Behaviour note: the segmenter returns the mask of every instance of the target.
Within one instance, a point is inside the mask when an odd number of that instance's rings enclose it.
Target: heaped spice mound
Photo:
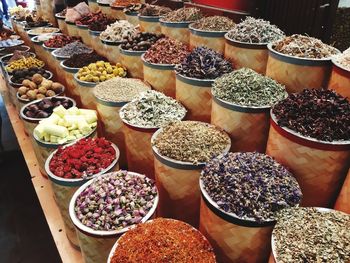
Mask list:
[[[166,14],[162,17],[162,20],[166,22],[190,22],[195,21],[203,17],[203,15],[200,10],[201,9],[190,7],[192,8],[188,8],[184,7],[170,12]]]
[[[329,90],[312,90],[304,89],[301,93],[295,94],[290,94],[288,98],[280,102],[273,107],[273,113],[277,120],[279,126],[288,128],[305,136],[324,141],[339,141],[350,140],[350,103],[345,98],[333,91]]]
[[[170,8],[161,6],[154,5],[150,5],[146,4],[144,8],[141,9],[140,14],[142,16],[162,16],[172,11]]]
[[[201,174],[201,178],[205,190],[212,199],[220,208],[226,212],[231,213],[242,219],[246,219],[259,222],[274,221],[276,218],[276,212],[284,208],[297,205],[301,200],[302,194],[299,186],[296,180],[290,172],[272,158],[264,154],[253,152],[245,153],[229,153],[221,157],[214,159],[207,163]]]
[[[68,67],[75,68],[81,68],[85,66],[87,66],[92,63],[94,63],[98,61],[103,61],[107,62],[109,60],[108,59],[102,56],[101,56],[95,52],[90,53],[74,54],[70,57],[70,58],[64,61],[63,64]]]
[[[191,121],[182,121],[180,122],[174,122],[164,127],[162,131],[158,135],[153,144],[161,155],[178,161],[189,162],[196,164],[206,162],[215,157],[223,153],[230,144],[230,139],[227,134],[214,126],[203,122]]]
[[[336,57],[335,61],[339,63],[342,66],[349,71],[350,71],[350,48],[349,48],[346,50],[341,54]]]
[[[293,208],[281,211],[276,225],[273,231],[273,236],[275,243],[276,261],[280,263],[288,263],[293,262],[298,263],[302,263],[306,262],[311,263],[327,262],[332,263],[345,263],[350,262],[350,215],[337,211],[322,212],[315,208]]]
[[[59,48],[63,47],[68,44],[77,41],[81,41],[81,38],[79,37],[69,36],[62,34],[60,35],[56,35],[44,42],[44,45],[51,48]]]
[[[228,31],[232,29],[234,27],[235,23],[230,18],[223,16],[211,16],[209,17],[205,17],[192,24],[191,25],[192,28],[200,30],[209,31]]]
[[[208,241],[203,237],[201,233],[189,225],[183,222],[171,219],[158,218],[150,222],[139,225],[122,236],[118,241],[118,245],[112,258],[110,263],[138,263],[142,262],[163,263],[214,263],[216,262],[213,250]]]
[[[112,147],[111,143],[103,138],[97,138],[95,139],[89,138],[87,139],[81,139],[74,144],[66,147],[59,147],[57,151],[53,156],[49,164],[49,168],[52,173],[57,176],[69,179],[74,179],[85,178],[96,174],[107,168],[117,158],[115,149]]]
[[[176,66],[176,72],[187,77],[201,79],[214,79],[219,77],[224,74],[233,71],[232,66],[230,62],[224,59],[223,55],[211,49],[204,47],[197,47],[184,59],[182,63]]]
[[[95,178],[89,186],[80,193],[76,200],[75,207],[75,212],[78,219],[86,226],[95,230],[110,231],[120,230],[127,227],[140,223],[154,205],[158,193],[154,182],[143,175],[132,173],[125,171],[118,171],[118,172],[106,174]]]

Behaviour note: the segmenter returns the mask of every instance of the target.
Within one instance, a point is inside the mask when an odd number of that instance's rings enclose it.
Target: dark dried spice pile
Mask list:
[[[232,66],[230,62],[224,59],[223,55],[211,49],[204,47],[197,47],[181,62],[183,63],[176,65],[176,73],[192,78],[203,79],[214,79],[219,77],[224,74],[233,71]]]
[[[184,44],[177,40],[165,37],[160,39],[148,49],[144,56],[145,60],[151,63],[160,64],[177,64],[181,63],[190,52],[188,46]]]
[[[81,38],[72,36],[72,37],[67,35],[61,34],[62,35],[57,35],[44,42],[45,46],[52,48],[59,48],[63,47],[68,44],[77,41],[81,41]]]
[[[190,7],[192,8],[188,8],[184,7],[170,12],[166,14],[162,17],[162,20],[166,22],[188,22],[195,21],[203,17],[203,15],[200,10],[201,9]]]
[[[102,31],[106,30],[107,26],[115,22],[116,20],[117,19],[110,18],[108,17],[104,14],[100,12],[96,14],[95,14],[94,18],[91,19],[88,24],[88,29],[92,30],[93,31]]]
[[[235,23],[230,18],[222,16],[212,16],[208,17],[205,17],[190,25],[195,29],[196,29],[208,31],[228,31],[232,29],[234,27]]]
[[[350,215],[337,211],[325,212],[321,212],[314,208],[295,208],[282,210],[279,214],[277,223],[273,231],[273,236],[275,243],[277,262],[282,263],[302,263],[306,262],[311,263],[345,263],[350,262]]]
[[[288,128],[305,136],[324,141],[335,141],[350,140],[350,104],[347,99],[338,94],[334,91],[328,90],[312,90],[305,89],[301,93],[295,94],[290,94],[288,98],[280,102],[273,107],[273,114],[276,116],[279,126]]]
[[[63,62],[64,65],[68,67],[75,68],[81,68],[85,66],[87,66],[91,63],[94,63],[98,61],[108,61],[107,58],[104,57],[99,55],[95,52],[91,53],[89,53],[75,54],[71,57]]]
[[[135,35],[133,35],[126,37],[123,41],[124,43],[120,45],[120,48],[124,50],[141,51],[145,51],[151,47],[155,42],[161,38],[165,37],[165,35],[161,34],[156,34],[148,32],[140,32]]]
[[[110,263],[138,263],[142,262],[163,263],[214,263],[216,262],[213,250],[208,241],[203,237],[201,233],[186,223],[179,221],[170,219],[159,218],[148,223],[140,224],[135,228],[130,230],[118,240],[118,245],[112,258]]]
[[[270,24],[270,22],[262,19],[257,19],[252,17],[248,17],[240,23],[235,25],[233,29],[229,31],[228,36],[230,39],[246,43],[250,43],[265,44],[278,40],[284,37],[284,32],[280,30],[277,26]]]
[[[205,189],[208,194],[219,207],[226,212],[234,214],[240,218],[253,220],[258,222],[271,221],[276,220],[276,212],[284,208],[297,205],[301,201],[302,195],[300,188],[296,180],[290,172],[272,158],[264,154],[253,152],[248,152],[244,153],[229,153],[221,157],[214,159],[207,163],[201,174],[201,179]]]
[[[142,16],[162,16],[172,11],[170,8],[161,6],[154,5],[150,5],[146,4],[144,8],[141,9],[140,14]]]

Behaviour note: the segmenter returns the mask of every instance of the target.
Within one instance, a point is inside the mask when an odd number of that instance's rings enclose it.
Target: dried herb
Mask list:
[[[84,189],[76,199],[75,210],[77,218],[86,226],[95,230],[103,230],[108,231],[119,230],[132,225],[139,223],[150,210],[153,206],[157,194],[157,190],[153,181],[149,179],[144,175],[132,174],[126,171],[119,171],[94,178],[92,183]]]
[[[162,93],[153,90],[141,93],[139,98],[129,103],[121,109],[120,113],[120,117],[129,124],[147,128],[161,127],[173,121],[179,120],[183,119],[186,114],[186,109],[178,102],[174,98],[168,97]]]
[[[276,225],[273,231],[273,235],[276,252],[277,262],[282,263],[287,263],[292,262],[299,263],[310,262],[308,263],[333,262],[345,263],[350,261],[350,215],[337,211],[322,212],[315,208],[294,208],[281,211]]]
[[[320,59],[324,58],[328,58],[338,53],[338,50],[331,46],[323,43],[321,40],[312,37],[296,34],[287,37],[273,44],[273,49],[281,53],[292,56],[304,58]]]
[[[112,24],[107,26],[106,30],[103,31],[100,35],[100,39],[109,41],[118,42],[123,40],[124,38],[133,36],[133,35],[137,34],[137,31],[134,25],[125,20],[119,20]]]
[[[211,49],[204,47],[196,47],[182,62],[182,63],[176,66],[176,73],[192,78],[203,79],[214,79],[219,77],[224,74],[232,71],[232,67],[231,62],[224,59],[223,55]]]
[[[336,57],[335,61],[337,62],[346,69],[350,71],[350,48],[349,48],[346,50],[341,54]]]
[[[285,36],[283,32],[276,26],[269,23],[271,22],[260,19],[256,19],[252,17],[248,17],[240,23],[235,25],[233,29],[229,31],[228,36],[230,39],[246,43],[266,44],[280,39]]]
[[[333,91],[329,90],[312,90],[305,89],[301,93],[295,94],[291,94],[285,99],[280,102],[273,107],[273,113],[276,117],[279,125],[282,127],[286,127],[305,136],[324,141],[333,141],[350,140],[350,103],[345,98]]]
[[[243,69],[236,70],[230,73],[226,74],[215,80],[212,90],[214,96],[227,102],[245,106],[268,107],[287,97],[287,92],[283,86],[271,78],[264,76],[248,68],[241,68]]]
[[[166,37],[162,34],[157,34],[146,32],[140,32],[135,35],[132,35],[125,38],[123,40],[124,43],[120,45],[121,49],[133,51],[145,51],[151,47],[155,42],[161,38]]]
[[[153,144],[161,155],[178,161],[189,162],[196,164],[206,162],[215,157],[223,153],[230,143],[230,139],[226,133],[214,126],[203,122],[191,121],[182,121],[180,122],[174,122],[164,127],[157,137],[154,141]]]
[[[160,39],[153,44],[147,51],[144,56],[145,60],[151,63],[160,64],[177,64],[181,63],[190,52],[188,47],[184,44],[177,40],[165,37]]]
[[[208,31],[228,31],[232,29],[234,27],[235,23],[230,18],[222,16],[212,16],[208,17],[205,17],[200,19],[196,22],[190,25],[195,29],[196,29]]]
[[[118,240],[118,245],[112,258],[110,263],[137,263],[141,262],[164,263],[214,263],[216,262],[213,250],[209,243],[201,233],[189,225],[183,222],[171,219],[159,218],[139,225],[135,228],[130,230]]]
[[[230,153],[212,160],[207,163],[201,174],[201,178],[204,188],[213,201],[225,212],[231,213],[240,218],[259,222],[274,221],[276,218],[276,212],[284,208],[298,205],[302,198],[302,194],[299,186],[296,180],[288,170],[272,158],[264,154],[253,152],[247,152],[245,153]]]
[[[169,7],[165,7],[161,6],[153,5],[146,4],[144,8],[141,9],[140,14],[142,16],[162,16],[172,11]]]
[[[107,58],[104,57],[99,55],[95,52],[90,53],[74,54],[73,54],[70,58],[64,61],[63,64],[68,67],[77,68],[81,68],[85,66],[87,66],[92,63],[94,63],[98,61],[108,61]]]
[[[184,7],[170,12],[166,14],[162,17],[162,20],[166,22],[190,22],[195,21],[203,17],[202,13],[201,13],[200,9],[196,8],[188,8]]]
[[[94,50],[92,49],[81,42],[77,41],[74,42],[70,43],[61,48],[57,49],[55,52],[56,55],[66,57],[70,57],[75,54],[90,53]]]

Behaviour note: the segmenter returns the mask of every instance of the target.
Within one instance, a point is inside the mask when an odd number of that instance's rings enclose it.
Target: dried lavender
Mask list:
[[[287,97],[287,93],[284,86],[272,79],[247,68],[241,68],[243,69],[236,70],[230,73],[226,74],[215,80],[212,90],[214,96],[227,102],[245,106],[268,107]]]
[[[139,99],[134,100],[123,107],[120,112],[120,115],[123,120],[130,124],[146,128],[162,127],[170,122],[183,119],[187,112],[185,108],[178,102],[174,99],[156,91],[151,90],[140,94]]]
[[[75,54],[89,53],[93,52],[93,49],[90,48],[81,42],[77,41],[76,41],[69,44],[68,44],[62,48],[56,50],[55,53],[56,55],[66,57],[70,57]]]
[[[142,16],[162,16],[172,11],[170,8],[161,6],[153,5],[146,4],[144,8],[141,9],[140,14]]]
[[[300,35],[295,33],[294,35],[286,37],[277,42],[273,44],[273,49],[281,53],[292,56],[296,57],[317,59],[328,58],[338,53],[337,49],[331,46],[324,43],[320,40],[312,37]]]
[[[162,20],[166,22],[188,22],[195,21],[199,19],[203,16],[199,8],[188,8],[184,7],[170,12],[166,14],[162,17]]]
[[[191,25],[192,28],[201,30],[210,31],[228,31],[232,29],[235,25],[235,23],[230,18],[223,16],[211,16],[209,17],[205,17],[200,19],[196,22],[192,24]]]
[[[252,17],[248,17],[240,23],[235,25],[233,29],[228,33],[228,37],[233,40],[242,42],[247,43],[266,44],[280,39],[284,37],[284,32],[280,30],[277,26],[270,24],[270,22],[262,19],[257,19]]]
[[[184,59],[182,63],[176,66],[176,73],[192,78],[203,79],[214,79],[219,77],[224,74],[232,71],[232,66],[230,62],[224,59],[223,55],[211,49],[204,47],[197,47]]]
[[[153,144],[161,155],[176,160],[196,164],[206,162],[224,152],[230,144],[230,139],[226,133],[214,126],[203,122],[191,121],[182,121],[180,122],[174,122],[164,127],[162,131],[158,135]]]
[[[335,61],[345,68],[346,69],[350,71],[350,48],[349,48],[342,53],[343,54],[338,55],[335,59]]]
[[[252,220],[260,222],[272,221],[276,219],[276,212],[284,208],[298,205],[302,198],[302,194],[299,186],[296,180],[288,170],[272,158],[264,154],[253,152],[247,152],[245,153],[229,153],[208,162],[202,171],[201,178],[205,190],[215,203],[225,212],[232,213],[241,219]]]
[[[84,189],[76,199],[75,208],[75,212],[78,219],[85,225],[95,230],[103,230],[108,231],[119,230],[132,225],[139,223],[142,219],[150,210],[153,206],[157,195],[157,190],[154,183],[144,175],[134,174],[124,171],[119,171],[94,178],[92,183]]]
[[[303,262],[313,263],[330,262],[345,263],[350,261],[350,215],[337,211],[322,212],[315,208],[295,208],[282,210],[279,214],[278,220],[273,232],[277,262],[282,263],[287,263],[291,262],[298,263],[305,263]]]
[[[328,90],[314,90],[305,89],[301,93],[295,94],[291,94],[285,99],[280,102],[273,107],[273,114],[276,116],[279,126],[288,128],[305,136],[324,141],[335,141],[350,140],[350,104],[347,99],[338,94],[334,91]]]

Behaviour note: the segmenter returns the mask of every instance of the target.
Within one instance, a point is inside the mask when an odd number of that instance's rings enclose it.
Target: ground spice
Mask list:
[[[192,24],[191,25],[192,28],[201,30],[210,31],[227,31],[231,30],[234,26],[235,25],[234,21],[227,17],[223,16],[212,16],[208,17],[205,17],[200,19],[196,22]]]
[[[146,32],[140,32],[135,35],[129,36],[123,39],[123,44],[120,45],[120,48],[124,50],[137,51],[145,51],[149,49],[156,41],[166,36],[162,34],[157,34]]]
[[[291,36],[288,36],[273,44],[272,48],[277,51],[284,54],[296,57],[317,59],[328,58],[338,53],[337,49],[331,46],[324,43],[320,40],[312,37],[300,35],[299,34],[295,34]]]
[[[176,66],[176,73],[183,75],[187,77],[201,79],[214,79],[219,77],[224,74],[232,71],[232,63],[224,59],[223,55],[211,49],[204,47],[196,47],[182,62]]]
[[[73,37],[62,34],[63,35],[56,35],[44,42],[44,45],[48,47],[55,48],[61,48],[70,43],[77,41],[81,41],[81,38],[79,37]]]
[[[140,94],[150,89],[151,88],[139,79],[129,78],[121,78],[117,77],[101,83],[95,86],[94,91],[94,95],[98,98],[106,101],[119,102],[128,102],[139,97]]]
[[[214,263],[216,262],[212,247],[200,232],[189,225],[183,222],[171,219],[158,218],[143,224],[139,224],[136,228],[130,230],[121,237],[118,241],[118,245],[112,258],[110,263],[137,263],[142,262],[165,263]]]
[[[201,9],[191,7],[189,8],[184,7],[170,12],[166,14],[162,17],[162,20],[166,22],[190,22],[195,21],[203,17],[203,15],[200,10]]]
[[[343,54],[338,55],[335,59],[335,61],[345,68],[346,69],[350,71],[350,48],[349,48],[342,53]]]
[[[82,139],[70,146],[64,147],[59,147],[57,151],[53,156],[49,164],[50,171],[56,176],[71,179],[87,178],[100,172],[107,168],[117,157],[116,152],[109,141],[104,138],[95,138],[97,139],[88,138],[86,139]]]
[[[177,40],[166,37],[160,39],[148,49],[144,56],[145,60],[148,62],[158,64],[172,64],[172,65],[181,63],[190,52],[189,47]]]
[[[271,22],[261,19],[257,19],[252,17],[248,17],[240,23],[235,25],[233,29],[228,33],[228,37],[233,40],[242,42],[247,43],[266,44],[280,39],[285,36],[283,32],[276,26],[269,23]]]
[[[145,128],[158,128],[164,126],[170,122],[183,119],[185,116],[187,111],[179,102],[174,99],[163,94],[163,93],[152,90],[145,92],[140,94],[139,98],[129,103],[123,107],[120,111],[120,117],[129,124],[134,125]]]
[[[75,54],[89,53],[93,52],[93,49],[92,49],[81,42],[76,41],[71,43],[70,43],[59,49],[55,50],[55,54],[59,56],[68,57],[70,57]]]
[[[93,53],[89,53],[75,54],[73,55],[68,59],[63,62],[63,65],[73,68],[81,68],[85,66],[87,66],[91,63],[94,63],[98,61],[103,61],[107,62],[109,60],[108,59],[102,56],[101,56],[95,52],[91,52]]]
[[[236,70],[230,73],[226,74],[215,80],[212,90],[214,96],[227,102],[245,106],[265,107],[269,107],[288,96],[284,86],[272,79],[247,68],[241,68],[243,69]]]
[[[114,42],[118,42],[123,40],[125,38],[130,37],[138,33],[134,25],[125,20],[119,20],[112,24],[108,26],[107,26],[106,30],[101,33],[100,35],[100,39]]]
[[[245,153],[230,153],[212,160],[207,163],[201,174],[201,179],[205,190],[213,201],[225,212],[231,213],[240,218],[260,222],[272,221],[276,220],[276,212],[284,208],[294,206],[300,203],[302,196],[300,188],[296,180],[288,170],[272,158],[264,154],[253,152],[247,152]]]
[[[169,7],[165,7],[156,5],[152,5],[146,4],[144,8],[141,9],[140,14],[142,16],[163,16],[168,13],[172,11]]]
[[[95,230],[101,230],[108,231],[119,230],[140,223],[154,205],[155,199],[158,195],[156,187],[153,181],[147,178],[145,175],[135,174],[120,170],[120,171],[103,175],[95,178],[91,184],[85,188],[83,192],[77,197],[75,205],[75,212],[78,219],[86,226]]]
[[[273,231],[273,236],[275,247],[277,262],[282,263],[287,263],[292,262],[299,263],[308,262],[312,263],[327,262],[334,262],[345,263],[350,261],[350,215],[337,211],[322,212],[315,208],[303,208],[298,208],[286,209],[281,211],[276,225]]]
[[[230,144],[230,139],[226,133],[214,126],[203,122],[191,121],[178,121],[165,126],[154,141],[153,145],[158,151],[162,155],[178,161],[189,162],[196,164],[206,162],[215,157],[223,153]]]
[[[291,94],[285,99],[274,106],[272,111],[276,118],[279,126],[288,128],[305,136],[324,141],[335,141],[350,140],[350,104],[347,99],[338,94],[334,91],[328,90],[312,90],[306,89],[297,94]]]

